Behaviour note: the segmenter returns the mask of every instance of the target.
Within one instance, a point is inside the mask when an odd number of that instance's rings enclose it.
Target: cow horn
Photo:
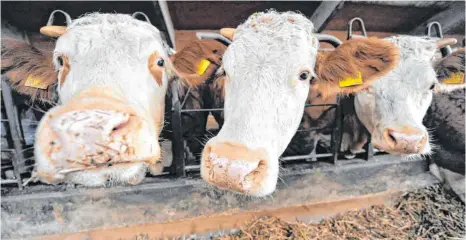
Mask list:
[[[442,48],[448,45],[455,45],[457,43],[457,39],[453,38],[443,38],[445,39],[441,39],[436,41],[437,47],[438,48]]]
[[[66,33],[66,27],[64,26],[56,26],[50,25],[52,26],[45,26],[40,29],[40,32],[45,35],[51,37],[57,37],[61,36]]]
[[[220,34],[225,37],[229,39],[231,41],[233,41],[233,39],[236,29],[234,28],[224,28],[220,29]]]

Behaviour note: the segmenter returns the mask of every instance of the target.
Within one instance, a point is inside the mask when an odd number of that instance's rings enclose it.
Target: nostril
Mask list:
[[[394,148],[397,143],[397,140],[395,136],[395,131],[391,129],[385,129],[383,135],[385,140],[387,144],[390,148]]]

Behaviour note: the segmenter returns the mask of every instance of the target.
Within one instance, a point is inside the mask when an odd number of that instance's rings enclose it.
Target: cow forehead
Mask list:
[[[295,65],[309,64],[300,67],[308,67],[312,68],[317,54],[318,42],[313,36],[314,25],[304,16],[300,14],[292,12],[279,13],[274,11],[270,11],[265,13],[256,13],[249,17],[246,22],[238,26],[233,42],[226,51],[224,58],[225,70],[234,76],[233,68],[245,70],[260,67],[265,68],[280,69],[285,75],[287,70],[294,70]]]
[[[411,59],[415,58],[418,59],[420,58],[430,60],[432,59],[437,51],[436,45],[436,41],[426,39],[422,37],[410,36],[393,36],[384,39],[392,43],[398,47],[400,51],[400,65],[404,59]]]
[[[67,29],[67,33],[60,37],[57,42],[55,50],[57,52],[72,55],[85,55],[97,51],[102,50],[110,55],[126,55],[148,57],[152,52],[157,51],[162,57],[167,57],[167,47],[161,38],[159,30],[148,23],[135,19],[129,15],[119,14],[104,14],[94,13],[75,20]]]

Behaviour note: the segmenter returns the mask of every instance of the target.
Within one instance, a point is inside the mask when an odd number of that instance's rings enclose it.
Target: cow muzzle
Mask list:
[[[264,192],[264,184],[270,184],[265,182],[269,171],[267,155],[263,149],[250,149],[241,144],[229,142],[214,142],[206,144],[202,154],[201,175],[205,181],[216,186],[221,189],[230,190],[239,193],[255,196],[259,196],[269,194]],[[272,188],[275,189],[275,181]]]
[[[383,129],[382,136],[378,138],[380,141],[376,141],[374,145],[382,150],[392,153],[399,154],[416,154],[423,153],[424,149],[426,148],[428,136],[427,131],[411,127],[404,126],[400,128],[392,128],[388,127]]]
[[[69,173],[106,170],[111,176],[111,169],[134,164],[141,164],[149,167],[156,174],[162,172],[163,166],[160,156],[160,149],[155,132],[150,126],[149,122],[134,111],[129,105],[117,100],[103,97],[85,97],[70,101],[64,105],[56,107],[47,113],[40,123],[36,137],[36,163],[38,176],[43,182],[54,183],[64,178],[63,176]],[[127,183],[138,184],[143,178],[133,178],[129,177]]]

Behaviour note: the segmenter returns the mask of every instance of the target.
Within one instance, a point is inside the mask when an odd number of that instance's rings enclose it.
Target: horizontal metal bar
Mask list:
[[[12,183],[17,184],[18,180],[14,179],[16,180],[12,180],[2,179],[0,181],[1,186],[3,184],[14,184]]]
[[[335,103],[333,104],[306,104],[305,107],[311,107],[326,106],[335,106],[339,105]]]
[[[225,109],[221,108],[214,108],[210,109],[182,109],[181,111],[182,113],[187,112],[199,112],[216,111],[222,111]],[[333,104],[306,104],[305,107],[316,107],[327,106],[331,107],[331,106],[335,107],[338,105],[335,103]]]
[[[281,161],[286,161],[301,160],[311,158],[315,156],[311,154],[307,155],[294,156],[284,157],[280,158]],[[334,154],[330,153],[326,153],[324,154],[316,154],[315,157],[318,158],[330,157]]]
[[[184,112],[200,112],[215,111],[222,111],[225,109],[221,108],[217,108],[213,109],[183,109],[181,110],[182,114]]]

